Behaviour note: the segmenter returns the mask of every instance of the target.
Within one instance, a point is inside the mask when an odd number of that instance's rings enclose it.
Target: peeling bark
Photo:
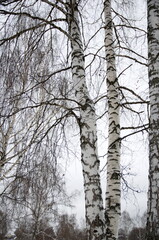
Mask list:
[[[159,0],[147,0],[148,20],[148,58],[149,62],[148,67],[149,82],[150,112],[150,120],[149,143],[149,184],[148,197],[148,201],[147,235],[147,240],[159,240]]]
[[[105,25],[105,49],[106,53],[107,73],[107,77],[106,81],[107,85],[108,109],[109,125],[108,129],[109,133],[108,140],[107,169],[107,179],[106,202],[106,221],[107,219],[106,226],[106,234],[107,240],[116,240],[118,237],[118,233],[120,213],[120,127],[119,110],[120,112],[119,103],[118,80],[117,78],[115,56],[114,47],[113,32],[112,27],[111,4],[111,0],[104,1]]]
[[[86,220],[86,224],[88,235],[88,240],[105,240],[105,223],[104,219],[103,206],[102,193],[100,183],[99,162],[97,150],[97,141],[96,122],[95,109],[94,104],[89,95],[86,83],[84,54],[83,50],[82,39],[80,29],[79,19],[78,12],[78,6],[76,0],[67,0],[68,13],[68,17],[69,33],[71,37],[72,59],[72,74],[74,83],[75,91],[76,98],[79,104],[80,112],[80,125],[81,159],[83,171],[84,184],[85,198]]]

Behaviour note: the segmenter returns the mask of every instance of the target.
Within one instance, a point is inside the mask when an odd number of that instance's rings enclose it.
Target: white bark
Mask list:
[[[112,25],[111,4],[111,0],[105,0],[104,4],[105,22],[105,48],[106,52],[107,74],[107,91],[108,105],[109,127],[109,133],[107,161],[107,180],[106,203],[106,220],[107,228],[106,232],[107,240],[116,240],[118,237],[118,232],[120,213],[120,133],[119,110],[120,110],[119,105],[118,80],[117,78],[115,58],[114,45]]]
[[[97,150],[97,143],[96,120],[94,104],[89,95],[86,83],[85,73],[84,52],[83,53],[82,39],[80,31],[79,19],[78,15],[77,2],[74,0],[67,1],[68,5],[68,14],[69,32],[71,36],[72,60],[72,74],[75,88],[75,92],[76,98],[79,104],[80,114],[80,128],[81,150],[81,160],[83,169],[84,185],[85,197],[86,219],[86,223],[88,235],[88,240],[105,240],[105,227],[103,209],[103,204],[101,188],[100,184],[99,163],[98,155]]]
[[[147,240],[159,240],[159,0],[147,0],[148,12],[148,52],[149,66],[148,70],[149,78],[149,84],[150,106],[150,121],[149,142],[149,180],[148,203],[148,208],[147,231]]]

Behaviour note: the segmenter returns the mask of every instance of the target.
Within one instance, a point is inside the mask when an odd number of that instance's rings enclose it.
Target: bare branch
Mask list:
[[[145,100],[136,93],[131,89],[128,88],[124,86],[120,86],[119,89],[122,89],[127,91],[131,93],[133,94],[131,95],[133,95],[140,99],[143,103],[147,103],[147,101]]]
[[[25,16],[30,18],[34,20],[39,20],[41,22],[45,22],[43,23],[48,24],[54,28],[57,29],[65,35],[70,39],[70,36],[65,30],[58,26],[53,23],[53,20],[50,21],[46,19],[36,16],[34,16],[27,12],[13,12],[4,10],[0,10],[0,14],[7,15],[21,16]]]

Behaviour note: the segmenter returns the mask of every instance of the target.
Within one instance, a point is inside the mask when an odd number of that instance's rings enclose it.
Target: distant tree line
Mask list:
[[[87,240],[86,230],[84,226],[80,227],[77,220],[76,216],[74,214],[70,215],[66,214],[61,214],[63,215],[57,216],[57,221],[54,226],[50,224],[47,218],[43,219],[37,224],[29,217],[25,217],[19,222],[17,227],[14,233],[16,237],[13,239],[20,240]],[[146,212],[141,217],[131,218],[127,211],[123,211],[121,217],[121,222],[119,232],[119,236],[118,240],[144,240],[146,235]],[[8,231],[8,222],[7,215],[0,210],[0,240],[4,240],[6,235]]]
[[[72,240],[76,240],[80,239],[82,240],[86,240],[86,233],[85,228],[80,228],[77,222],[75,215],[71,215],[65,214],[59,216],[55,225],[56,226],[51,226],[48,219],[47,218],[43,219],[36,224],[32,218],[28,217],[23,218],[18,224],[17,228],[15,230],[14,235],[15,233],[15,238],[13,239],[20,240]],[[8,239],[6,237],[9,229],[7,215],[1,211],[0,212],[0,240]]]
[[[118,240],[144,240],[146,237],[146,212],[141,216],[136,216],[135,218],[131,218],[128,212],[127,211],[123,211],[121,216],[121,220],[120,227],[118,235]]]

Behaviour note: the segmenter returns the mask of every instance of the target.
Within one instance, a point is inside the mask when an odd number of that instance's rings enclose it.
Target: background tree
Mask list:
[[[21,223],[21,218],[27,218],[27,216],[30,216],[32,224],[32,235],[34,231],[35,237],[39,232],[39,226],[42,225],[42,220],[48,218],[52,222],[56,221],[59,209],[63,204],[66,206],[70,206],[71,200],[66,193],[64,180],[63,175],[61,176],[60,168],[57,163],[53,157],[52,152],[50,152],[49,147],[45,148],[40,145],[40,148],[37,155],[32,154],[32,151],[27,151],[26,155],[23,157],[23,161],[19,162],[16,170],[15,177],[14,181],[10,183],[9,187],[5,191],[2,196],[4,201],[8,203],[8,208],[13,209],[12,217],[12,221],[18,225]]]
[[[146,236],[146,232],[145,228],[140,228],[134,227],[136,228],[133,228],[129,234],[128,239],[129,240],[136,240],[136,239],[140,240],[144,240]]]
[[[146,227],[145,229],[146,223],[146,213],[144,212],[141,216],[139,215],[132,217],[129,216],[131,215],[127,212],[125,211],[123,212],[122,212],[120,221],[119,238],[121,240],[133,240],[138,239],[142,240],[145,239],[146,235]]]
[[[130,215],[127,211],[123,211],[121,215],[120,222],[120,227],[122,230],[123,234],[126,239],[128,239],[128,236],[134,225],[133,220],[130,216]]]
[[[118,236],[118,240],[127,240],[127,236],[124,229],[120,228],[119,227]]]
[[[50,70],[50,66],[56,57],[55,50],[52,46],[52,37],[56,38],[56,34],[52,34],[47,43],[43,37],[45,30],[41,25],[39,27],[37,21],[34,23],[20,14],[18,19],[14,19],[16,23],[15,32],[23,32],[23,36],[19,37],[18,41],[14,40],[6,44],[1,50],[1,58],[2,62],[1,75],[1,82],[2,86],[1,91],[1,136],[2,149],[5,157],[5,162],[3,161],[3,168],[1,172],[1,180],[3,180],[3,186],[1,198],[8,203],[8,209],[15,209],[10,217],[18,224],[20,218],[31,214],[34,224],[34,234],[37,234],[39,224],[44,215],[52,215],[52,220],[58,210],[57,204],[64,202],[69,205],[70,201],[64,188],[64,178],[63,167],[58,165],[57,159],[62,158],[61,145],[65,146],[65,128],[63,127],[66,123],[65,114],[60,107],[65,104],[59,105],[59,101],[63,101],[66,96],[66,83],[63,84],[63,77],[60,73],[60,79],[53,76],[59,73],[54,66],[55,74]],[[9,9],[15,6],[17,11],[22,7],[22,5],[12,5],[8,6]],[[31,29],[25,34],[25,28]],[[5,31],[0,32],[7,37]],[[54,98],[57,91],[56,104]],[[13,29],[8,26],[11,34]],[[29,6],[23,6],[28,10]],[[35,10],[29,9],[30,13]],[[33,25],[38,26],[36,30]],[[61,95],[61,100],[58,99]]]
[[[52,240],[56,239],[55,236],[54,230],[53,229],[48,223],[46,219],[43,219],[39,224],[38,233],[37,231],[35,235],[34,228],[35,230],[34,222],[29,218],[25,218],[19,225],[15,232],[16,238],[18,240]]]
[[[87,238],[85,229],[80,229],[76,221],[77,221],[74,215],[68,216],[70,215],[64,214],[59,217],[58,225],[56,233],[56,239],[59,240],[61,239],[66,240],[75,240],[82,239],[86,240]]]

